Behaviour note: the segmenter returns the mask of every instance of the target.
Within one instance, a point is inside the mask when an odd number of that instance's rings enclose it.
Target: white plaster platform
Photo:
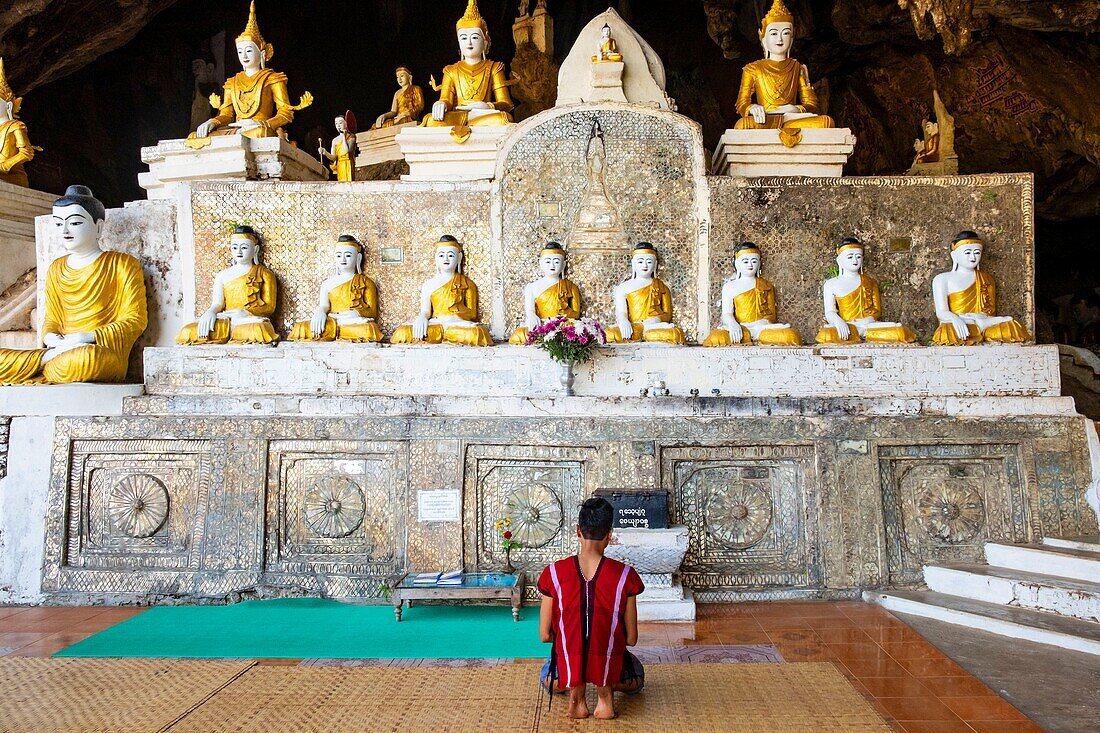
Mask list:
[[[101,384],[81,383],[65,385],[44,385],[0,386],[0,416],[106,416],[122,414],[123,402],[126,398],[144,394],[143,384]]]
[[[35,267],[35,217],[50,214],[53,201],[57,199],[57,195],[0,181],[0,291],[7,288],[26,272]]]
[[[653,345],[626,345],[603,348],[591,363],[576,366],[576,394],[591,397],[633,397],[662,382],[671,396],[686,397],[698,389],[698,396],[837,399],[868,399],[983,398],[987,397],[1058,398],[1061,392],[1057,347],[995,345],[975,347],[864,346],[840,347],[747,347],[723,349]],[[276,347],[212,346],[150,348],[144,351],[145,379],[148,394],[212,396],[271,395],[349,397],[362,395],[425,396],[560,397],[559,368],[543,351],[534,348],[502,345],[489,348],[449,346],[368,346],[353,344],[282,344]]]
[[[416,127],[417,123],[412,122],[404,124],[359,132],[356,136],[358,151],[355,167],[359,168],[397,160],[403,160],[404,156],[396,140],[397,135],[403,130]]]
[[[633,566],[642,577],[647,589],[638,597],[638,620],[673,622],[694,621],[696,616],[696,606],[691,590],[685,590],[676,576],[689,546],[689,528],[684,525],[660,529],[620,528],[614,530],[615,544],[609,545],[604,552],[607,556]]]
[[[402,176],[403,181],[467,181],[493,179],[495,172],[498,145],[514,125],[493,126],[473,127],[470,138],[460,145],[450,135],[451,127],[433,127],[403,126],[395,139],[410,169],[410,173]]]
[[[792,149],[787,147],[779,140],[779,131],[774,129],[754,130],[727,129],[721,138],[712,158],[712,170],[717,175],[752,177],[782,176],[837,177],[843,176],[843,167],[854,149],[856,138],[848,128],[818,129],[802,129],[802,141]]]
[[[141,148],[141,160],[150,166],[150,171],[139,174],[139,183],[150,199],[173,198],[176,184],[193,181],[214,180],[255,180],[322,181],[326,176],[326,169],[318,160],[281,137],[251,138],[239,135],[210,136],[208,145],[198,150],[187,147],[185,139],[162,140],[155,146]]]

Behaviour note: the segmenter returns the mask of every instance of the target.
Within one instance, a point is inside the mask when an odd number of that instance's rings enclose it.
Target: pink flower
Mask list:
[[[586,345],[589,341],[589,339],[587,335],[582,334],[579,339],[579,343],[582,345]]]

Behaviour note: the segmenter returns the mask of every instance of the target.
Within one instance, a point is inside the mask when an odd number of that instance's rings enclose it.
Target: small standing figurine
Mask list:
[[[334,123],[338,134],[332,141],[327,151],[322,144],[318,149],[322,162],[326,160],[332,161],[330,168],[336,175],[338,181],[354,181],[354,168],[358,151],[356,137],[357,127],[355,115],[351,110],[347,110],[343,115],[336,117]]]
[[[399,125],[418,121],[425,105],[422,87],[412,84],[413,78],[411,71],[405,65],[396,69],[396,78],[399,90],[394,94],[390,111],[379,116],[375,122],[374,129]]]
[[[621,62],[624,58],[618,51],[617,43],[612,36],[612,28],[606,23],[601,30],[601,38],[597,48],[597,54],[592,57],[592,63],[615,62]]]
[[[45,349],[0,349],[0,384],[32,383],[121,382],[125,377],[132,348],[147,326],[147,304],[143,270],[137,259],[121,252],[101,250],[100,242],[105,214],[104,206],[86,186],[73,185],[53,205],[51,223],[60,238],[66,254],[52,261],[46,274],[42,338]]]
[[[801,337],[797,329],[786,323],[777,323],[777,309],[775,288],[769,281],[761,276],[762,260],[760,249],[753,242],[743,242],[734,249],[735,275],[723,284],[720,303],[722,328],[714,330],[701,345],[709,347],[741,345],[751,345],[754,341],[761,345],[801,346]]]
[[[177,336],[177,343],[188,345],[213,344],[273,344],[279,340],[270,320],[276,309],[277,283],[273,272],[260,264],[260,238],[251,226],[243,225],[236,228],[230,238],[232,265],[215,276],[212,290],[211,305],[196,322],[185,326]]]
[[[975,345],[985,341],[1005,343],[1022,343],[1031,339],[1024,326],[1009,316],[996,316],[996,285],[994,279],[979,269],[984,244],[975,232],[967,230],[959,233],[951,244],[952,271],[936,274],[932,284],[936,314],[940,322],[933,336],[933,343],[937,345]]]
[[[862,338],[870,343],[914,343],[917,339],[916,333],[900,323],[879,321],[882,311],[880,287],[875,279],[863,273],[864,245],[856,237],[844,237],[836,246],[836,262],[839,269],[838,275],[825,281],[823,288],[824,315],[827,325],[819,330],[816,339],[818,344],[859,344]]]
[[[632,276],[612,289],[616,325],[605,330],[607,343],[620,343],[630,341],[641,341],[682,345],[687,342],[682,329],[671,321],[672,311],[671,293],[666,284],[657,277],[658,253],[652,245],[642,241],[635,246],[631,260]]]
[[[478,289],[474,282],[462,272],[463,248],[456,238],[450,235],[443,235],[435,247],[436,274],[423,284],[420,293],[420,312],[412,323],[399,326],[389,339],[392,344],[426,343],[437,344],[444,342],[462,345],[491,346],[493,342],[487,327],[478,322]]]
[[[529,330],[537,328],[543,321],[559,316],[575,319],[580,317],[581,309],[581,295],[577,285],[565,277],[566,267],[566,252],[558,242],[548,242],[540,252],[538,264],[543,276],[539,279],[526,285],[523,292],[525,319],[525,326],[516,329],[508,342],[514,345],[527,345]]]
[[[382,342],[383,335],[376,321],[378,314],[378,292],[375,283],[362,272],[364,247],[353,235],[341,234],[334,249],[336,273],[321,284],[318,305],[310,321],[302,321],[295,324],[289,337],[293,341],[316,341],[320,342],[343,341],[366,343]]]
[[[0,59],[0,181],[24,187],[29,186],[24,164],[32,160],[38,148],[31,144],[25,123],[17,119],[23,98],[16,97],[7,80],[2,57]]]

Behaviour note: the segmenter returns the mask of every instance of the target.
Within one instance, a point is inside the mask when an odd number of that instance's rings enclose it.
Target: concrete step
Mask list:
[[[979,564],[953,563],[924,567],[924,577],[929,589],[935,592],[992,603],[1041,611],[1092,622],[1100,622],[1100,584]]]
[[[0,332],[0,348],[27,349],[39,348],[38,335],[36,331],[27,330],[25,331],[6,331]]]
[[[892,612],[929,618],[978,630],[1092,654],[1100,655],[1100,624],[1068,618],[1044,612],[959,597],[931,591],[867,591],[863,595],[865,601],[877,604]]]
[[[1076,549],[1037,544],[1015,545],[987,543],[985,547],[986,560],[989,565],[1009,569],[1100,583],[1100,553]]]
[[[1046,537],[1042,539],[1042,544],[1046,546],[1078,550],[1090,552],[1100,553],[1100,535],[1096,534],[1078,537],[1066,538]]]

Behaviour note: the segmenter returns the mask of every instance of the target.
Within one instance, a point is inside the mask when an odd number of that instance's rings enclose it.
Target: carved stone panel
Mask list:
[[[889,580],[892,585],[920,583],[924,564],[957,561],[982,562],[985,541],[1026,542],[1028,537],[1028,523],[1023,481],[1019,467],[1018,445],[941,445],[885,446],[878,448],[887,546]]]
[[[816,518],[811,513],[815,504],[809,482],[813,474],[814,447],[803,445],[778,445],[770,446],[701,446],[664,448],[661,452],[662,476],[671,494],[673,522],[690,527],[689,548],[682,567],[683,582],[699,590],[721,591],[780,585],[797,588],[812,588],[822,584],[816,549]]]

